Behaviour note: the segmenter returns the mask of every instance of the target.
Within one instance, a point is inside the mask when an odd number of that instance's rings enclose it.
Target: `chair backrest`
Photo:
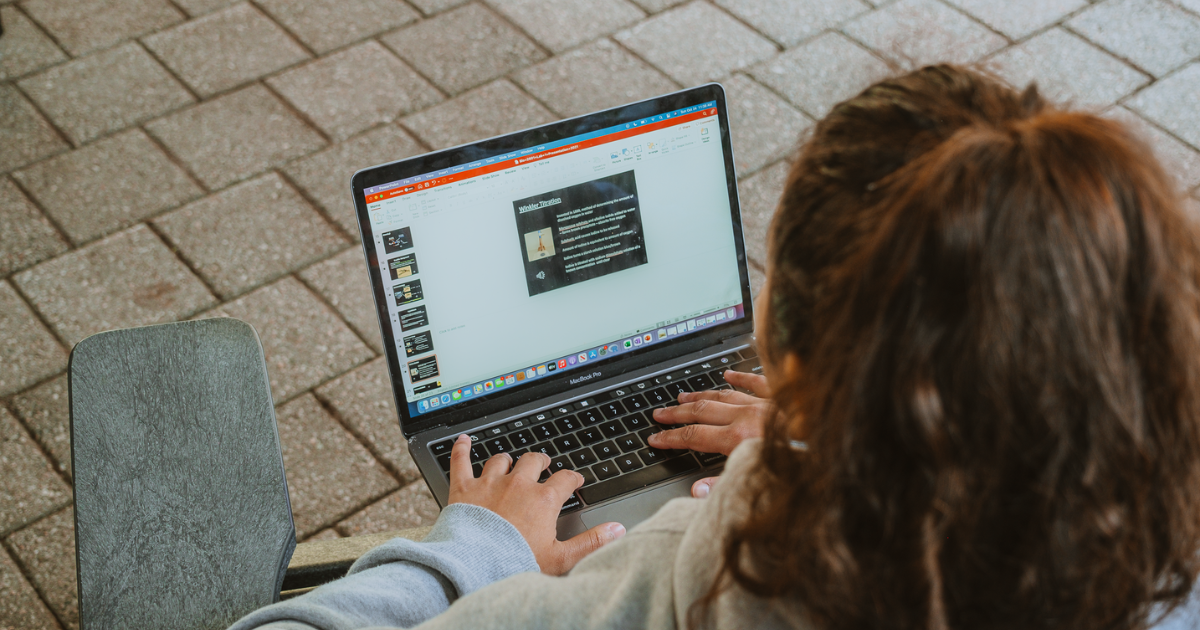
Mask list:
[[[83,630],[118,628],[176,628],[181,630],[224,628],[245,614],[276,600],[296,541],[273,407],[261,344],[253,327],[237,319],[219,318],[105,332],[84,339],[72,351],[69,381],[80,619]]]

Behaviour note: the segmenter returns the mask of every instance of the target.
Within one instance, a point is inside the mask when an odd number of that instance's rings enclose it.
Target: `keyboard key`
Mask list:
[[[529,449],[521,449],[512,451],[508,454],[513,458],[514,463],[519,460],[521,456],[530,452]]]
[[[559,406],[552,410],[553,415],[556,417],[560,417],[568,415],[572,413],[571,407],[565,405],[563,406]]]
[[[646,398],[639,394],[625,398],[621,401],[629,412],[633,412],[648,409],[651,405],[648,403]]]
[[[562,433],[566,434],[574,431],[580,428],[579,421],[573,416],[565,416],[554,421],[555,427]]]
[[[615,442],[611,441],[606,441],[595,445],[592,450],[600,460],[606,460],[617,456],[620,452]]]
[[[483,465],[480,463],[473,463],[472,466],[472,473],[474,478],[478,478],[482,475]]]
[[[632,391],[641,393],[649,390],[655,387],[651,381],[642,381],[630,387]]]
[[[590,465],[599,460],[592,451],[591,449],[585,448],[583,449],[571,452],[568,456],[575,467],[581,467]]]
[[[438,462],[443,471],[449,472],[450,468],[450,463],[451,457],[450,453],[446,453],[437,457]]]
[[[664,386],[670,401],[677,401],[680,393],[691,391],[685,383],[681,381],[677,381],[668,384]]]
[[[473,444],[471,448],[471,462],[480,462],[489,458],[490,454],[483,444]]]
[[[508,452],[514,450],[511,444],[507,438],[503,436],[487,440],[486,444],[488,451],[491,455],[495,455]]]
[[[702,453],[697,451],[696,456],[702,465],[706,466],[711,466],[723,463],[728,458],[724,455],[719,453]]]
[[[552,415],[549,411],[541,412],[542,413],[535,414],[526,419],[530,424],[534,424],[545,421],[551,419]]]
[[[560,453],[566,453],[575,450],[581,446],[576,435],[564,435],[553,440],[552,443]]]
[[[620,421],[615,420],[604,423],[599,427],[604,436],[608,438],[612,438],[623,434],[627,432],[624,426]]]
[[[594,485],[580,489],[578,493],[585,503],[592,505],[613,497],[698,469],[699,465],[693,457],[677,457],[604,481],[600,481]]]
[[[584,486],[596,483],[597,478],[590,468],[585,468],[576,470],[584,477]]]
[[[506,433],[506,429],[503,424],[485,429],[482,433],[489,438],[498,436],[502,435]]]
[[[602,401],[612,400],[622,398],[633,392],[628,388],[622,387],[604,393],[600,395]]]
[[[578,509],[582,507],[582,504],[579,498],[573,493],[566,501],[560,511],[560,515],[568,513]]]
[[[638,436],[633,434],[628,434],[620,437],[615,440],[617,447],[623,452],[629,452],[638,450],[643,446],[642,442]]]
[[[628,416],[622,419],[623,423],[628,430],[634,432],[640,431],[648,427],[650,423],[646,419],[645,415],[639,413]]]
[[[651,465],[655,463],[668,460],[678,456],[686,451],[678,450],[657,449],[652,447],[649,447],[636,452],[639,457],[646,465]]]
[[[594,465],[591,469],[593,472],[597,480],[605,480],[617,476],[620,472],[615,462],[611,461],[606,461]]]
[[[430,445],[430,452],[435,456],[440,456],[444,454],[448,454],[451,452],[454,441],[452,440],[447,440]]]
[[[595,398],[589,398],[575,402],[571,405],[577,410],[581,410],[595,406],[596,402]]]
[[[709,378],[711,378],[718,386],[727,382],[724,377],[725,369],[721,369],[719,370],[715,370],[709,373]]]
[[[643,464],[635,453],[628,453],[617,457],[615,461],[620,469],[624,473],[628,473],[640,468],[644,465]]]
[[[522,429],[529,427],[531,423],[529,419],[521,419],[508,423],[505,428],[509,431],[514,431]]]
[[[514,448],[523,448],[530,447],[537,442],[532,432],[528,430],[519,430],[508,436]]]
[[[560,470],[572,470],[573,468],[569,458],[566,455],[553,458],[547,470],[549,474],[551,474]]]
[[[585,446],[597,443],[604,439],[604,435],[598,427],[590,427],[582,430],[575,434],[579,441]]]
[[[542,442],[531,448],[531,452],[539,452],[551,457],[552,458],[559,453],[553,444],[549,442]]]
[[[532,434],[539,440],[547,440],[559,434],[553,423],[542,423],[531,428]]]
[[[578,415],[578,417],[585,426],[593,425],[604,420],[604,417],[598,409],[588,409],[581,411]]]
[[[702,373],[688,379],[687,384],[695,391],[702,391],[712,389],[716,384],[706,373]]]
[[[646,393],[646,397],[649,403],[653,406],[669,403],[672,399],[664,388],[656,388]]]
[[[761,364],[757,358],[742,361],[736,364],[731,367],[734,371],[750,373],[761,373],[762,368]]]
[[[737,362],[739,359],[736,353],[723,356],[715,360],[715,363],[720,366],[722,371]]]
[[[600,404],[599,409],[606,419],[610,419],[626,413],[626,410],[619,400],[615,400]]]

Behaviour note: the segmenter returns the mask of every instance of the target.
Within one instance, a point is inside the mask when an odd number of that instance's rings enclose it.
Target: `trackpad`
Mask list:
[[[669,500],[679,497],[689,497],[691,485],[698,477],[693,475],[643,493],[631,496],[608,505],[583,512],[581,517],[585,527],[590,528],[600,524],[612,521],[621,523],[628,530],[652,516]]]

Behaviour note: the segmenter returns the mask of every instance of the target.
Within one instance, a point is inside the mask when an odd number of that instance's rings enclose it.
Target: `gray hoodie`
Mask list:
[[[541,575],[532,552],[514,526],[485,508],[460,504],[448,506],[423,542],[395,539],[367,553],[355,563],[346,577],[305,595],[258,610],[236,623],[231,630],[262,628],[274,630],[344,630],[375,627],[419,627],[423,630],[484,629],[625,628],[670,629],[687,627],[689,605],[707,592],[719,566],[720,536],[744,514],[748,471],[758,452],[759,439],[742,443],[729,458],[721,481],[707,499],[675,499],[624,537],[585,557],[566,577]],[[798,606],[780,600],[764,601],[734,587],[714,602],[708,628],[812,628]],[[1200,598],[1194,596],[1186,611],[1178,611],[1155,630],[1200,629]]]

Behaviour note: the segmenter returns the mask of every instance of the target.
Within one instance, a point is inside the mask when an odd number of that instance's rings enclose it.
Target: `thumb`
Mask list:
[[[610,522],[599,525],[558,544],[559,549],[557,566],[553,568],[552,574],[560,575],[569,571],[584,557],[606,544],[622,537],[626,532],[625,527],[618,522]]]

